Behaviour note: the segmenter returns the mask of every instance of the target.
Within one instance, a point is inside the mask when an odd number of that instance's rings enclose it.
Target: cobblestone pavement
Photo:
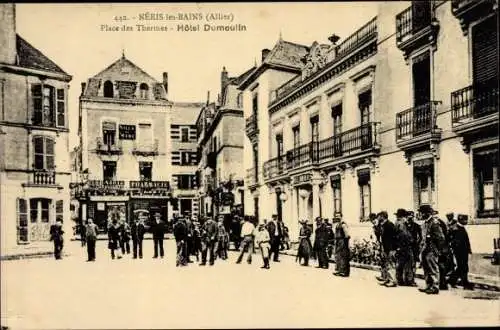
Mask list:
[[[228,261],[217,260],[215,266],[201,267],[194,263],[182,268],[175,267],[174,242],[169,239],[166,243],[166,259],[152,259],[152,241],[146,241],[144,260],[132,260],[129,255],[120,260],[111,260],[104,241],[98,243],[97,262],[86,263],[85,250],[76,242],[67,243],[72,255],[59,261],[49,258],[1,262],[1,325],[13,328],[174,328],[317,327],[456,326],[500,325],[500,300],[464,299],[466,293],[460,289],[443,292],[436,296],[429,296],[409,287],[387,288],[378,285],[373,271],[353,268],[351,278],[339,278],[332,275],[332,270],[301,267],[296,264],[293,257],[281,256],[281,263],[271,263],[271,270],[260,269],[261,263],[259,255],[254,255],[253,264],[235,264],[236,255],[232,252]]]

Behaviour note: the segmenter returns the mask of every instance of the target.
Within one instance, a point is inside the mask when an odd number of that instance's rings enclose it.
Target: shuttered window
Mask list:
[[[57,100],[57,126],[60,127],[65,127],[65,93],[64,89],[57,89],[57,94],[56,92]]]
[[[499,16],[495,15],[480,23],[472,28],[472,45],[473,67],[473,79],[475,85],[487,84],[490,83],[496,86],[498,77],[498,56],[497,39],[498,35],[496,22]]]
[[[27,200],[19,198],[17,200],[17,242],[19,243],[23,243],[28,242],[28,209]]]
[[[60,221],[63,222],[64,220],[63,216],[64,212],[64,202],[63,200],[60,200],[56,201],[56,221]]]
[[[55,166],[54,161],[54,147],[55,142],[52,138],[39,136],[33,138],[34,162],[34,169],[39,170],[53,170]]]

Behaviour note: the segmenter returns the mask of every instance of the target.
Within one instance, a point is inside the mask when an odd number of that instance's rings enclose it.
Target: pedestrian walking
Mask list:
[[[188,235],[186,222],[183,218],[179,218],[175,223],[173,227],[173,231],[176,243],[177,250],[176,265],[177,267],[181,266],[185,266],[188,264],[187,257],[187,241]]]
[[[166,226],[164,222],[163,222],[161,218],[161,214],[158,212],[154,214],[154,221],[152,225],[152,230],[154,246],[154,254],[153,258],[158,258],[159,255],[162,259],[164,256],[164,245],[163,245],[165,233],[166,233]]]
[[[214,265],[215,257],[215,251],[214,251],[218,235],[218,226],[216,222],[212,218],[208,218],[203,225],[201,239],[202,237],[202,261],[199,266],[205,266],[207,261],[207,254],[209,254],[209,262],[210,266]]]
[[[201,229],[200,224],[198,221],[194,221],[193,224],[193,254],[196,258],[196,261],[199,262],[199,254],[200,254],[202,250],[201,233]]]
[[[270,257],[275,262],[280,262],[279,257],[279,247],[282,235],[283,225],[278,222],[278,216],[275,214],[272,215],[272,219],[271,221],[267,223],[267,229],[270,235],[270,246],[271,244]]]
[[[54,247],[54,256],[56,260],[58,260],[62,259],[62,253],[64,242],[63,236],[64,232],[62,228],[62,222],[61,220],[57,220],[55,224],[51,225],[50,230],[50,240],[53,241]]]
[[[129,254],[130,254],[130,247],[131,231],[130,226],[127,221],[125,221],[125,220],[121,222],[120,227],[120,246],[122,254],[122,255]]]
[[[85,233],[85,237],[87,248],[87,253],[88,257],[87,261],[92,262],[90,261],[95,261],[96,257],[96,249],[95,251],[98,233],[98,229],[96,225],[94,224],[92,219],[88,219],[87,224],[84,231]]]
[[[137,259],[138,255],[141,260],[143,257],[143,241],[145,232],[144,217],[143,215],[139,215],[132,224],[131,227],[132,248],[133,252],[133,259]]]
[[[450,240],[448,234],[448,226],[446,222],[439,218],[440,217],[435,216],[439,223],[444,236],[445,240],[443,247],[438,259],[438,263],[440,271],[439,274],[439,290],[448,290],[447,277],[454,269],[454,262],[451,250],[450,244]],[[450,217],[451,221],[453,222],[454,213],[448,213],[447,218]],[[434,210],[434,215],[437,214]]]
[[[420,262],[420,250],[422,239],[422,231],[421,226],[414,221],[414,211],[407,211],[407,219],[406,226],[412,237],[412,250],[413,256],[412,265],[413,281],[410,286],[417,286],[415,279],[416,278],[417,262]]]
[[[259,247],[260,248],[263,261],[263,266],[260,268],[265,269],[269,269],[270,267],[269,261],[270,241],[270,236],[268,231],[265,227],[264,224],[260,224],[258,228],[258,231],[256,235],[255,241],[256,243]]]
[[[111,254],[111,258],[114,259],[116,258],[121,259],[122,257],[120,247],[120,227],[117,220],[115,219],[114,219],[108,229],[108,247],[110,250]]]
[[[472,252],[469,237],[465,227],[468,221],[468,216],[463,214],[458,214],[458,221],[450,230],[450,235],[451,247],[456,259],[456,268],[450,277],[449,282],[451,286],[455,288],[457,283],[457,280],[460,279],[460,283],[465,290],[473,290],[473,284],[468,279],[468,273],[469,269],[468,262],[469,256]]]
[[[288,250],[290,249],[290,245],[289,230],[287,226],[283,226],[283,237],[282,237],[280,249],[283,250]]]
[[[329,269],[329,262],[327,253],[328,239],[329,239],[328,230],[321,217],[316,218],[317,227],[315,233],[315,239],[313,248],[315,252],[318,257],[318,264],[317,268]]]
[[[382,227],[378,217],[376,213],[370,213],[369,218],[370,219],[377,244],[377,247],[380,258],[380,275],[376,275],[376,279],[382,283],[386,282],[388,277],[387,272],[387,264],[383,250],[382,243]]]
[[[398,245],[396,252],[396,274],[397,284],[403,286],[412,286],[414,282],[413,271],[413,259],[414,257],[412,248],[413,244],[413,238],[407,226],[407,211],[404,209],[398,209],[395,214],[397,219],[395,225],[397,237]]]
[[[301,227],[299,234],[299,245],[297,254],[297,258],[296,260],[300,263],[304,260],[304,263],[301,264],[303,266],[309,266],[309,261],[312,251],[312,244],[310,238],[312,231],[308,225],[306,220],[300,221]]]
[[[327,231],[328,236],[327,251],[327,255],[329,261],[332,258],[334,249],[335,240],[335,236],[332,225],[326,217],[324,220],[324,221]]]
[[[439,220],[433,215],[433,210],[431,206],[427,204],[419,206],[419,213],[424,221],[422,233],[423,240],[422,243],[422,248],[421,263],[424,271],[424,275],[426,284],[426,288],[419,288],[419,291],[429,294],[438,294],[439,292],[440,270],[438,262],[440,253],[442,252],[446,243]]]
[[[223,222],[224,218],[219,216],[218,227],[218,234],[217,241],[216,256],[225,261],[228,257],[228,251],[229,237]]]
[[[246,217],[241,230],[241,236],[243,240],[242,243],[242,249],[240,253],[236,262],[238,264],[240,264],[243,258],[245,252],[248,252],[247,263],[251,265],[252,259],[253,246],[254,238],[254,233],[255,227],[248,217]]]
[[[335,227],[335,253],[336,273],[335,271],[334,276],[349,277],[350,273],[350,248],[349,246],[350,236],[347,224],[343,220],[341,217],[337,217],[333,219],[336,224]]]
[[[379,221],[381,228],[381,239],[383,252],[385,261],[386,271],[385,275],[386,275],[385,281],[378,284],[388,287],[393,287],[397,286],[396,277],[396,251],[398,246],[396,229],[394,224],[388,219],[388,215],[386,211],[381,211],[378,215]]]

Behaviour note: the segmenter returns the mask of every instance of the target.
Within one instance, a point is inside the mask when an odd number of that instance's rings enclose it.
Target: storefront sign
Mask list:
[[[136,136],[136,126],[134,125],[119,125],[119,139],[124,140],[135,140]]]

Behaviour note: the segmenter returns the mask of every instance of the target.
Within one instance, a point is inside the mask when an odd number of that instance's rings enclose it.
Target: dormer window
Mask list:
[[[104,83],[103,92],[104,97],[111,98],[115,97],[114,96],[114,87],[112,82],[108,80]]]
[[[141,84],[140,85],[140,89],[139,87],[140,93],[140,98],[143,99],[148,99],[148,92],[149,88],[147,84],[143,83]]]

